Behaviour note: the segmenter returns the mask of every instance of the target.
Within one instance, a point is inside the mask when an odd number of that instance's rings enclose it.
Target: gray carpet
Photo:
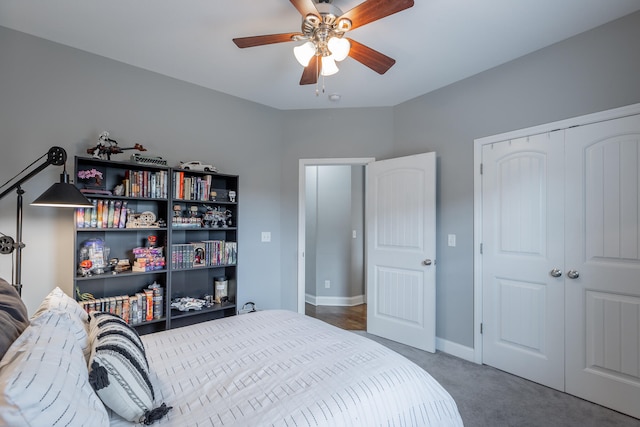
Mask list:
[[[576,426],[584,427],[623,426],[640,426],[640,420],[622,414],[584,400],[520,378],[488,366],[475,364],[441,352],[433,354],[400,344],[360,331],[352,331],[374,340],[403,355],[430,373],[452,396],[455,400],[466,427],[500,427],[504,426],[523,427],[533,426],[558,427]]]

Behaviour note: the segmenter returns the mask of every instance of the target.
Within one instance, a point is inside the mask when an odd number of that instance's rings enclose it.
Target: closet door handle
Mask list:
[[[567,276],[571,279],[575,279],[579,278],[579,272],[576,270],[570,270],[567,272]]]
[[[553,268],[550,272],[550,275],[555,278],[563,276],[562,275],[562,270],[561,270],[557,268]]]
[[[422,263],[423,265],[428,266],[432,265],[432,260],[430,259],[425,259]]]

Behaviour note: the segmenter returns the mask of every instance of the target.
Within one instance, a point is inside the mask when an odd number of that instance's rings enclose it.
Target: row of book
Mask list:
[[[125,228],[128,214],[127,205],[127,201],[115,200],[90,199],[93,205],[93,208],[76,208],[76,224],[77,228]]]
[[[167,198],[169,185],[168,178],[168,171],[164,170],[156,171],[130,170],[125,172],[125,177],[123,181],[124,191],[124,196],[129,197],[156,198]]]
[[[208,240],[206,241],[189,243],[185,244],[173,244],[171,254],[171,267],[175,269],[224,265],[235,265],[237,262],[237,242],[232,242],[221,240]]]
[[[131,296],[126,295],[109,297],[83,301],[78,301],[88,314],[94,311],[100,311],[112,313],[120,317],[129,324],[135,325],[154,320],[162,319],[164,312],[164,289],[155,283],[152,288],[147,288]]]
[[[210,175],[198,176],[185,176],[185,173],[181,171],[174,171],[174,193],[176,199],[187,200],[193,200],[208,201],[213,200],[211,195],[212,189],[211,185],[212,181],[212,177]]]

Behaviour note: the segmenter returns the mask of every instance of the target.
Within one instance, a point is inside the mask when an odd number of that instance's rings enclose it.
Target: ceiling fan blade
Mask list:
[[[300,85],[305,85],[318,83],[317,82],[320,71],[319,56],[313,56],[310,61],[306,68],[305,66],[300,82]]]
[[[347,18],[351,20],[352,24],[351,30],[364,25],[401,11],[411,7],[415,4],[413,0],[367,0],[342,15],[340,18]]]
[[[352,39],[348,38],[349,42],[352,44],[349,52],[349,56],[366,66],[380,74],[384,74],[395,64],[395,60],[387,56]]]
[[[300,14],[304,17],[311,13],[312,14],[318,15],[318,13],[313,0],[290,0],[294,7],[298,10]]]
[[[295,33],[287,33],[267,35],[244,37],[238,38],[234,38],[233,41],[239,48],[243,48],[259,46],[270,44],[278,43],[287,42],[293,41],[292,36],[302,36],[302,33],[297,32]]]

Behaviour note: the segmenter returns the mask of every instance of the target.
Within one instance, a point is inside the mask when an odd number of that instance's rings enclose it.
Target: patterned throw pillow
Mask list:
[[[89,334],[91,345],[91,356],[89,362],[89,381],[104,404],[127,421],[149,423],[164,416],[170,408],[163,404],[157,409],[153,408],[155,398],[153,388],[149,378],[149,368],[143,344],[136,331],[117,316],[109,313],[101,312],[95,312],[90,316],[89,327]]]
[[[88,315],[78,302],[71,298],[58,287],[56,287],[47,295],[31,318],[32,321],[40,316],[45,312],[52,311],[68,313],[73,321],[72,330],[84,354],[86,362],[88,361],[91,349],[90,347],[88,333]]]
[[[0,360],[10,346],[29,325],[27,310],[24,304],[15,288],[4,280],[0,278],[0,325],[3,325],[0,329]]]
[[[10,348],[0,363],[0,425],[13,426],[70,426],[74,425],[109,426],[109,419],[106,409],[90,385],[88,379],[88,370],[81,350],[77,343],[72,329],[73,321],[68,314],[50,311],[42,314],[32,322]]]

